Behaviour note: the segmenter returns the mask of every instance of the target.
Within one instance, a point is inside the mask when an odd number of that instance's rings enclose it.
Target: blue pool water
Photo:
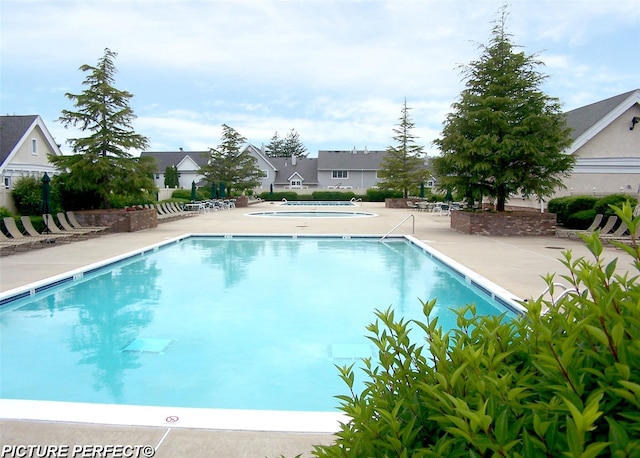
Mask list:
[[[269,410],[332,411],[337,405],[334,395],[347,393],[334,365],[350,364],[364,357],[376,357],[364,328],[374,320],[374,310],[393,306],[399,316],[420,319],[423,311],[419,301],[438,297],[440,324],[447,328],[455,326],[455,317],[447,309],[474,301],[482,314],[501,314],[505,308],[405,238],[386,240],[332,237],[193,237],[184,239],[85,274],[25,298],[8,302],[0,308],[0,398],[134,405]]]
[[[373,217],[378,215],[374,213],[359,211],[328,211],[324,210],[304,211],[290,211],[279,210],[275,211],[264,211],[247,213],[246,216],[263,217],[273,217],[296,218],[352,218]]]

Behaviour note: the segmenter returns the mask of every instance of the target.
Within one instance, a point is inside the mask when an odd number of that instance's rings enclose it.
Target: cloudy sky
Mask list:
[[[83,134],[67,130],[57,121],[62,109],[74,108],[64,93],[82,93],[85,74],[78,69],[83,64],[96,65],[107,47],[117,53],[115,87],[135,94],[130,103],[136,115],[135,130],[149,138],[152,151],[202,150],[219,145],[222,123],[228,124],[255,145],[267,144],[276,131],[283,137],[294,128],[312,157],[320,150],[349,149],[384,149],[393,143],[391,137],[405,97],[420,141],[431,156],[438,153],[430,143],[439,136],[444,118],[464,87],[460,69],[480,56],[479,44],[488,44],[494,22],[504,1],[480,0],[195,0],[0,0],[0,112],[4,114],[40,114],[65,153],[70,151],[65,139]],[[542,88],[548,95],[560,98],[565,112],[640,87],[640,0],[510,0],[508,26],[514,44],[528,54],[536,54],[545,65],[538,69],[549,77]]]

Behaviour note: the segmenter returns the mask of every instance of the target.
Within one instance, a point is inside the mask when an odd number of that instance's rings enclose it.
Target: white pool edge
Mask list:
[[[277,432],[315,433],[334,433],[340,430],[340,424],[348,421],[347,415],[337,412],[301,412],[291,411],[189,408],[181,407],[147,406],[82,403],[68,402],[0,399],[0,420],[21,420],[114,425],[123,426],[160,427]]]

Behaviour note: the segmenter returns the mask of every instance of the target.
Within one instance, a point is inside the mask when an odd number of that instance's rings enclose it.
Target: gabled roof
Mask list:
[[[318,170],[379,170],[381,162],[387,151],[370,151],[366,150],[362,151],[334,151],[322,150],[318,152]]]
[[[294,165],[291,157],[269,157],[268,160],[276,169],[276,174],[274,184],[289,184],[289,180],[296,172],[307,185],[318,185],[318,175],[317,170],[318,158],[300,157],[295,158],[295,165]]]
[[[592,104],[569,111],[565,113],[567,124],[573,129],[572,136],[574,142],[568,153],[573,153],[615,120],[635,104],[640,104],[640,88]]]
[[[0,166],[4,165],[22,144],[30,133],[36,126],[40,128],[50,147],[56,155],[62,155],[58,145],[46,127],[42,118],[38,115],[20,115],[18,116],[0,116]]]
[[[187,157],[200,166],[206,165],[209,157],[208,155],[209,151],[192,151],[188,152],[184,151],[176,151],[172,152],[142,152],[140,157],[147,156],[156,158],[158,166],[157,171],[163,174],[167,167],[181,164]]]

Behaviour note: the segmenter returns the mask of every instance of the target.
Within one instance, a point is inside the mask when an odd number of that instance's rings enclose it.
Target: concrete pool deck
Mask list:
[[[201,214],[196,217],[164,223],[153,229],[134,233],[107,234],[96,238],[0,258],[0,292],[6,291],[185,234],[196,233],[231,234],[362,234],[383,235],[399,224],[392,234],[411,234],[451,258],[519,297],[523,299],[538,296],[546,286],[540,277],[551,272],[566,273],[559,260],[562,249],[571,249],[575,257],[591,258],[589,252],[579,240],[554,237],[489,237],[460,234],[449,229],[449,218],[438,214],[412,211],[408,209],[386,209],[382,203],[362,203],[356,209],[378,214],[372,218],[261,218],[245,216],[248,212],[276,210],[279,204],[263,202],[249,207]],[[194,457],[244,457],[309,456],[314,444],[329,444],[333,437],[329,434],[319,434],[216,430],[166,426],[161,427],[124,426],[70,422],[53,422],[0,419],[0,448],[5,445],[131,445],[150,445],[156,448],[155,457],[189,456]],[[620,269],[632,271],[632,266],[620,250],[608,246],[604,249],[606,259],[620,258]],[[355,206],[344,209],[355,210]]]

